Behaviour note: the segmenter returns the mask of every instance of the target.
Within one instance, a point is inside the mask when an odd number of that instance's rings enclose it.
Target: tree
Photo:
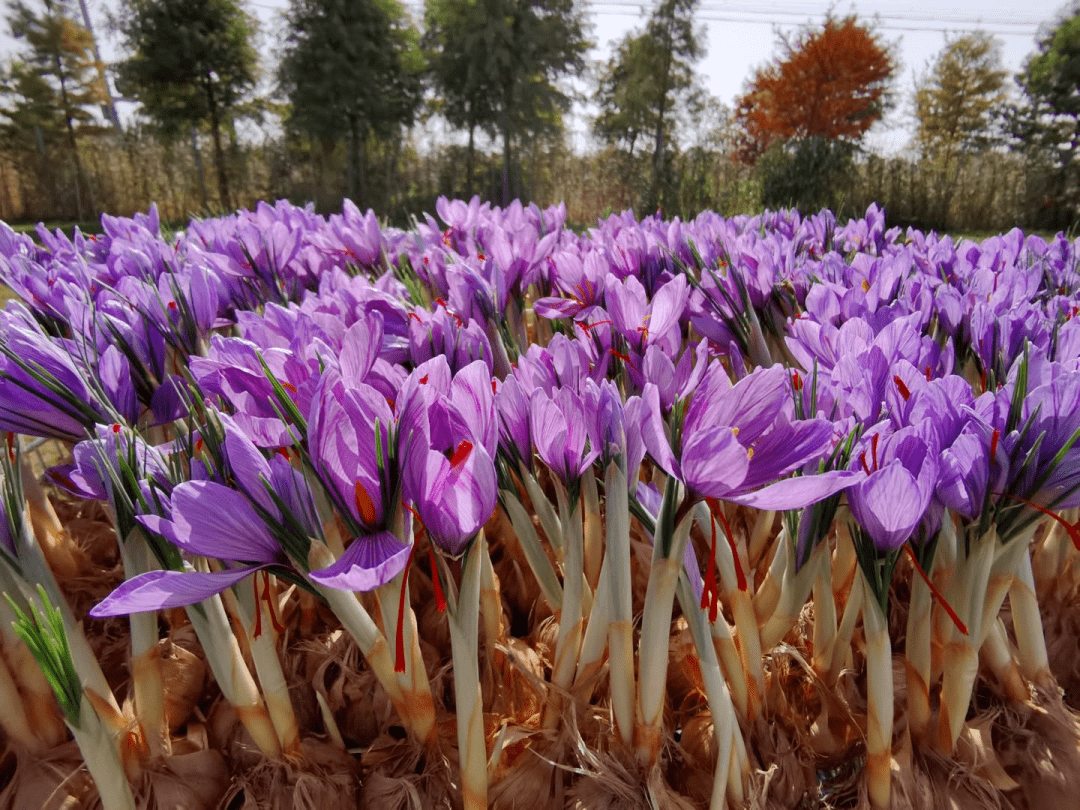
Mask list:
[[[126,0],[119,24],[130,56],[119,65],[118,73],[122,91],[138,97],[146,112],[171,138],[206,121],[210,125],[221,206],[229,210],[232,205],[221,135],[221,126],[230,109],[253,87],[257,79],[258,56],[251,43],[255,25],[236,0]]]
[[[1080,215],[1080,124],[1080,4],[1075,3],[1055,28],[1042,36],[1037,45],[1037,52],[1030,57],[1016,79],[1025,95],[1007,114],[1007,125],[1017,147],[1026,151],[1031,158],[1045,167],[1048,186],[1045,190],[1045,206],[1058,212],[1056,220],[1045,224],[1055,226],[1074,223]]]
[[[47,151],[58,142],[64,142],[70,154],[74,169],[77,217],[81,219],[94,208],[83,168],[75,130],[94,121],[93,108],[107,98],[93,54],[92,35],[79,24],[63,0],[45,0],[37,7],[20,0],[11,4],[8,19],[13,37],[26,40],[28,47],[24,61],[14,63],[4,86],[4,95],[10,99],[6,112],[6,132],[12,143],[20,143],[37,149],[42,158],[41,166],[50,175],[54,172]]]
[[[451,8],[457,20],[432,32],[429,43],[435,51],[448,54],[448,65],[468,78],[459,86],[438,81],[435,87],[471,111],[464,124],[478,126],[501,136],[503,156],[502,187],[503,205],[512,200],[512,148],[515,138],[546,135],[561,129],[561,114],[570,108],[570,98],[555,82],[564,75],[580,73],[584,66],[583,55],[589,44],[585,39],[583,18],[574,0],[441,0],[437,3],[428,0],[428,20],[438,21],[445,17],[438,7]]]
[[[623,143],[632,158],[638,138],[649,138],[653,147],[648,189],[644,201],[644,210],[654,210],[660,202],[663,188],[668,184],[671,161],[671,138],[677,102],[686,100],[694,86],[693,64],[704,55],[700,30],[694,28],[693,19],[698,4],[697,0],[661,0],[654,10],[643,32],[630,32],[618,45],[615,53],[604,68],[600,79],[597,97],[600,113],[593,123],[593,132],[610,144]]]
[[[758,69],[744,94],[736,100],[736,119],[740,130],[737,157],[752,164],[776,140],[819,138],[856,144],[870,127],[881,117],[889,101],[888,91],[897,66],[889,46],[851,15],[841,20],[829,17],[820,30],[804,29],[792,40],[780,39],[781,58]]]
[[[921,148],[925,159],[937,166],[944,181],[938,185],[941,224],[947,228],[949,211],[966,154],[984,149],[991,141],[992,115],[1003,107],[1007,97],[1004,85],[1006,74],[1001,68],[1001,44],[996,38],[984,32],[974,32],[952,40],[938,56],[928,73],[917,84],[914,95],[915,111],[918,122],[916,141]]]
[[[347,194],[355,200],[361,195],[364,170],[363,147],[369,135],[387,139],[412,123],[421,98],[422,57],[418,47],[418,35],[397,0],[293,0],[288,17],[290,29],[288,44],[278,71],[279,84],[292,106],[287,123],[331,142],[347,136],[348,171]]]
[[[498,90],[497,79],[484,70],[484,60],[476,57],[485,53],[486,15],[479,0],[429,0],[426,7],[426,29],[423,42],[427,55],[428,73],[437,97],[436,107],[452,126],[468,132],[466,156],[466,197],[472,197],[474,189],[475,153],[475,131],[482,127],[493,134],[497,116],[495,97]]]

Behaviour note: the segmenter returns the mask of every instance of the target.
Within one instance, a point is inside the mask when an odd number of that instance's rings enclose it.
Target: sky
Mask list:
[[[923,72],[946,43],[946,36],[981,29],[997,35],[1002,44],[1003,67],[1011,74],[1018,72],[1027,56],[1033,52],[1040,27],[1050,27],[1066,6],[1061,0],[1029,0],[1021,5],[1012,0],[964,0],[944,6],[935,0],[778,0],[700,0],[698,21],[706,31],[707,54],[696,67],[707,90],[730,108],[754,70],[777,54],[777,35],[791,34],[807,23],[820,23],[831,8],[836,17],[852,13],[874,24],[885,40],[894,44],[900,65],[895,86],[896,108],[870,132],[868,145],[876,151],[894,154],[906,145],[913,130],[910,99],[916,75]],[[630,0],[578,0],[584,4],[594,46],[587,58],[594,63],[608,59],[613,44],[634,28],[641,29],[651,4]],[[264,35],[262,53],[275,54],[281,50],[281,16],[289,0],[245,0],[248,8],[260,21]],[[106,24],[107,13],[119,0],[87,0],[106,62],[119,56],[118,47]],[[577,105],[568,122],[574,147],[585,149],[590,145],[587,134],[590,110],[587,104]],[[7,35],[7,24],[0,24],[0,62],[7,62],[19,45]],[[405,0],[407,6],[419,17],[423,0]],[[578,85],[584,92],[589,88],[587,81]]]

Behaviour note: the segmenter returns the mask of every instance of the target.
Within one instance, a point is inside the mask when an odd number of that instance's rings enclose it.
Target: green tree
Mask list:
[[[126,0],[119,23],[130,56],[118,66],[121,90],[137,97],[146,112],[168,137],[174,137],[195,126],[208,122],[212,138],[220,199],[223,209],[233,208],[220,129],[231,110],[255,84],[258,76],[258,57],[252,43],[255,25],[236,0]]]
[[[466,195],[471,197],[474,190],[475,158],[475,134],[478,127],[493,135],[498,118],[495,99],[498,88],[497,78],[485,70],[486,59],[478,58],[485,53],[488,22],[481,0],[427,0],[423,45],[427,54],[428,74],[437,98],[435,106],[453,127],[466,130],[468,134],[466,153]]]
[[[1045,208],[1050,210],[1053,219],[1042,224],[1053,227],[1075,223],[1080,216],[1080,77],[1080,4],[1074,3],[1055,27],[1040,38],[1036,53],[1029,57],[1016,79],[1024,94],[1023,100],[1009,111],[1007,118],[1008,128],[1018,148],[1026,151],[1035,164],[1043,168]]]
[[[643,32],[632,31],[619,43],[613,56],[602,70],[597,96],[600,112],[593,124],[593,132],[607,143],[624,145],[629,154],[628,166],[632,166],[634,149],[639,139],[648,139],[652,148],[648,187],[643,202],[644,210],[653,210],[661,203],[664,189],[670,185],[673,147],[672,135],[676,120],[677,104],[690,100],[695,84],[693,66],[704,54],[700,31],[692,22],[699,0],[661,0],[654,9]]]
[[[288,16],[290,28],[287,47],[278,71],[279,85],[291,104],[288,124],[332,143],[345,136],[348,144],[348,197],[355,199],[363,197],[364,147],[370,134],[382,139],[398,136],[402,127],[411,125],[421,98],[420,76],[423,66],[416,29],[410,24],[398,0],[293,0]]]
[[[514,141],[527,137],[547,136],[560,130],[562,113],[570,108],[570,96],[556,84],[562,76],[579,74],[584,67],[583,56],[588,46],[582,15],[574,0],[475,0],[475,10],[462,7],[454,12],[465,20],[436,29],[428,40],[433,50],[449,54],[456,70],[468,76],[459,100],[466,98],[470,112],[464,126],[475,125],[501,137],[503,158],[502,179],[502,202],[507,205],[514,195],[512,171]],[[466,0],[450,0],[434,4],[428,0],[429,20],[440,20],[439,6]],[[448,86],[437,81],[436,88],[445,93]],[[458,92],[452,86],[447,101]],[[479,101],[485,92],[488,100]]]
[[[76,132],[94,121],[92,110],[107,98],[93,54],[92,35],[76,21],[72,11],[63,0],[43,0],[39,5],[18,0],[9,6],[8,22],[13,36],[26,42],[27,48],[22,61],[15,62],[3,84],[3,94],[6,98],[4,130],[11,143],[17,143],[39,152],[41,170],[51,178],[55,173],[48,152],[60,143],[64,143],[73,163],[77,215],[80,220],[93,211],[93,203],[83,167]]]
[[[916,139],[925,159],[939,171],[943,182],[937,184],[939,211],[938,216],[943,228],[949,225],[949,211],[964,164],[971,154],[985,149],[992,141],[994,114],[1002,109],[1008,97],[1004,85],[1007,73],[1001,69],[1001,44],[995,37],[984,32],[974,32],[949,41],[927,72],[917,83],[914,95],[915,114],[918,120]]]

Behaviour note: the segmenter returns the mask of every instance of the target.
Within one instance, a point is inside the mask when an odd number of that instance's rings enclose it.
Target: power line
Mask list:
[[[875,25],[877,30],[894,31],[940,33],[953,33],[972,30],[984,30],[996,36],[1011,37],[1017,36],[1026,37],[1034,37],[1038,32],[1038,27],[1034,26],[1024,31],[1006,31],[987,28],[998,23],[984,23],[980,21],[973,21],[965,26],[965,21],[956,21],[957,25],[949,27],[889,24]],[[758,25],[776,25],[778,20],[751,16],[752,12],[740,12],[748,16],[736,16],[717,14],[697,15],[694,20],[701,22],[728,22]],[[590,13],[597,16],[610,17],[641,17],[640,9],[634,12],[629,4],[625,4],[626,10],[609,10],[595,7],[599,5],[609,5],[608,0],[590,3]],[[819,13],[808,15],[820,17],[825,15]]]
[[[1018,20],[1013,17],[1006,19],[989,19],[951,14],[928,16],[922,12],[881,12],[866,16],[873,18],[906,22],[955,23],[963,24],[1026,27],[1037,27],[1045,22],[1040,19],[1032,19]],[[766,9],[756,6],[726,3],[722,4],[706,3],[699,6],[698,10],[708,15],[715,14],[725,15],[734,14],[767,17],[784,16],[809,17],[819,17],[826,16],[827,12],[804,10],[787,10],[775,7]],[[591,6],[612,6],[622,8],[631,8],[640,12],[644,5],[634,0],[585,0],[585,4]]]

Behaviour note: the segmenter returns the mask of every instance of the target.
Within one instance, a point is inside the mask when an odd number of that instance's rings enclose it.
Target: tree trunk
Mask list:
[[[191,145],[196,168],[199,189],[202,209],[204,213],[208,211],[208,194],[206,184],[204,167],[199,148],[197,127],[193,123],[191,126]]]
[[[664,66],[662,74],[659,78],[661,83],[654,139],[654,148],[651,175],[645,213],[654,213],[659,208],[662,182],[664,173],[665,129],[668,96],[670,92],[670,76],[673,58],[673,18],[669,17],[664,40]]]
[[[474,193],[474,166],[475,150],[474,143],[475,123],[470,122],[468,139],[466,167],[467,171],[466,198],[471,199]]]
[[[511,198],[511,180],[510,175],[511,153],[511,140],[508,121],[503,128],[503,153],[502,176],[502,204],[504,208],[509,205]]]
[[[213,84],[209,77],[205,77],[204,84],[208,106],[218,179],[219,194],[221,205],[225,213],[231,212],[233,208],[231,198],[220,129],[221,127]]]
[[[71,150],[76,176],[75,190],[76,196],[77,220],[84,221],[84,216],[82,202],[82,189],[86,190],[88,199],[89,215],[93,216],[93,204],[89,189],[84,175],[73,124],[73,115],[67,90],[67,78],[59,52],[55,53],[54,58],[56,73],[60,83],[61,99],[65,119],[68,142]]]
[[[105,116],[111,122],[118,133],[122,133],[122,128],[111,89],[108,84],[104,64],[101,57],[86,0],[79,0],[84,26],[90,35],[96,70],[107,100],[103,105]]]
[[[358,117],[354,114],[349,116],[349,138],[347,148],[347,197],[356,204],[358,195],[359,185],[360,162],[359,127]]]

